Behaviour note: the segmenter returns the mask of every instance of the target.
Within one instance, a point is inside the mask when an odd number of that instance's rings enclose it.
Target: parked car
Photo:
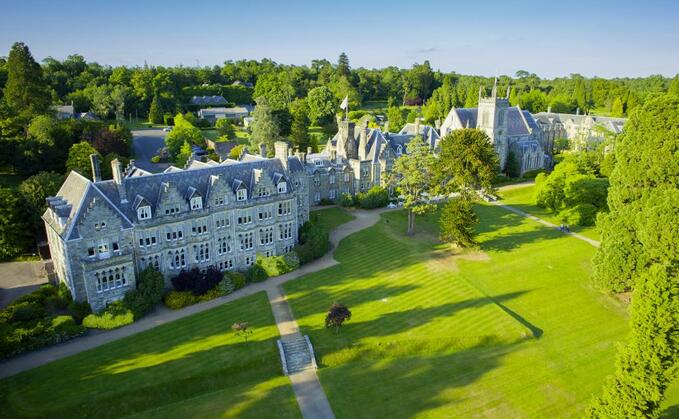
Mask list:
[[[172,131],[172,127],[167,127],[163,128],[164,133],[165,132],[169,132]]]

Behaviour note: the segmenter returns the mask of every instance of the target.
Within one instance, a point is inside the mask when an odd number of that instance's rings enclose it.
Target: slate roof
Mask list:
[[[190,101],[190,104],[195,105],[209,105],[213,106],[224,105],[228,104],[228,102],[223,96],[219,96],[215,95],[216,96],[193,96]]]
[[[112,180],[93,182],[76,172],[71,172],[55,197],[48,198],[48,209],[42,218],[67,240],[79,238],[77,226],[87,207],[95,200],[100,200],[113,211],[119,214],[124,228],[132,228],[135,224],[130,220],[136,220],[136,208],[143,200],[151,204],[153,214],[163,187],[169,185],[176,189],[181,196],[188,197],[198,194],[205,197],[209,196],[209,188],[215,177],[223,178],[227,185],[241,184],[250,191],[254,185],[254,170],[261,170],[278,183],[284,176],[284,168],[279,159],[256,158],[249,161],[234,162],[229,161],[224,164],[215,164],[192,162],[188,171],[172,167],[161,173],[142,175],[138,174],[123,177],[122,186],[127,197],[127,202],[121,202],[119,186]],[[297,157],[288,157],[288,165],[291,172],[303,171],[304,167]],[[287,193],[294,192],[294,184],[289,182]],[[63,225],[52,214],[64,219]],[[256,199],[250,192],[251,199]]]
[[[594,123],[603,126],[611,131],[615,133],[621,133],[627,120],[626,118],[618,118],[597,116],[582,114],[578,115],[574,114],[540,112],[533,115],[536,120],[544,124],[551,124],[557,122],[564,124],[567,122],[571,122],[577,125],[583,124],[586,120],[590,119]]]

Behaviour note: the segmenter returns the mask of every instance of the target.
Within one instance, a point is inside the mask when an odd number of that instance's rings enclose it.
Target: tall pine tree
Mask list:
[[[46,113],[49,109],[51,102],[51,95],[44,79],[42,70],[40,66],[33,58],[28,47],[25,44],[17,42],[12,47],[9,54],[6,66],[7,70],[7,81],[4,90],[5,100],[13,112],[29,118],[37,114]]]

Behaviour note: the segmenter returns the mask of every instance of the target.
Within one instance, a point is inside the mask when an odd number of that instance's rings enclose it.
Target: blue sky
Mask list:
[[[406,67],[428,59],[434,68],[468,74],[513,74],[521,68],[547,78],[575,73],[606,77],[660,74],[671,76],[679,72],[679,2],[675,1],[509,1],[346,1],[244,1],[72,0],[66,1],[0,0],[0,55],[6,55],[12,42],[27,42],[37,60],[50,56],[61,59],[72,53],[82,54],[87,60],[112,65],[183,65],[188,66],[221,64],[226,60],[270,58],[280,63],[307,64],[314,58],[327,58],[333,62],[343,50],[349,55],[352,67]]]

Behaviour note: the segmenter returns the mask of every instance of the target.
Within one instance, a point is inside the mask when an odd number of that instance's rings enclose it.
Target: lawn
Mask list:
[[[300,415],[289,380],[282,373],[276,342],[278,333],[265,293],[259,293],[218,307],[43,366],[0,381],[0,401],[4,417],[117,417],[135,414],[141,417],[250,417],[255,418],[270,417],[274,409],[277,417],[296,418]],[[235,321],[248,321],[255,331],[247,345],[230,330]]]
[[[312,215],[318,216],[319,224],[324,226],[328,231],[331,231],[340,225],[350,221],[355,218],[350,212],[340,207],[332,207],[330,208],[326,208],[315,210],[313,210]]]
[[[589,284],[593,246],[492,205],[477,206],[481,222],[478,227],[480,250],[459,252],[437,243],[434,220],[418,219],[416,237],[405,238],[405,212],[385,213],[379,223],[342,241],[334,256],[341,264],[286,284],[285,289],[302,332],[309,335],[319,359],[321,380],[337,418],[408,417],[580,417],[593,395],[598,393],[606,376],[613,372],[616,344],[627,336],[627,308],[616,299],[601,294]],[[353,312],[352,318],[338,335],[323,327],[324,312],[333,301],[344,302]],[[676,404],[679,400],[676,385],[669,396]]]
[[[239,127],[235,127],[235,138],[229,139],[239,144],[249,144],[249,134],[245,131]],[[201,134],[206,138],[214,141],[218,139],[220,136],[219,132],[216,129],[212,128],[210,129],[202,129]]]
[[[499,192],[502,199],[501,203],[509,205],[535,216],[558,225],[561,225],[561,220],[552,212],[544,208],[538,207],[535,203],[534,193],[535,189],[534,183],[523,187],[519,187]],[[600,235],[594,226],[585,227],[571,226],[571,231],[581,234],[586,237],[596,240],[600,240]]]

